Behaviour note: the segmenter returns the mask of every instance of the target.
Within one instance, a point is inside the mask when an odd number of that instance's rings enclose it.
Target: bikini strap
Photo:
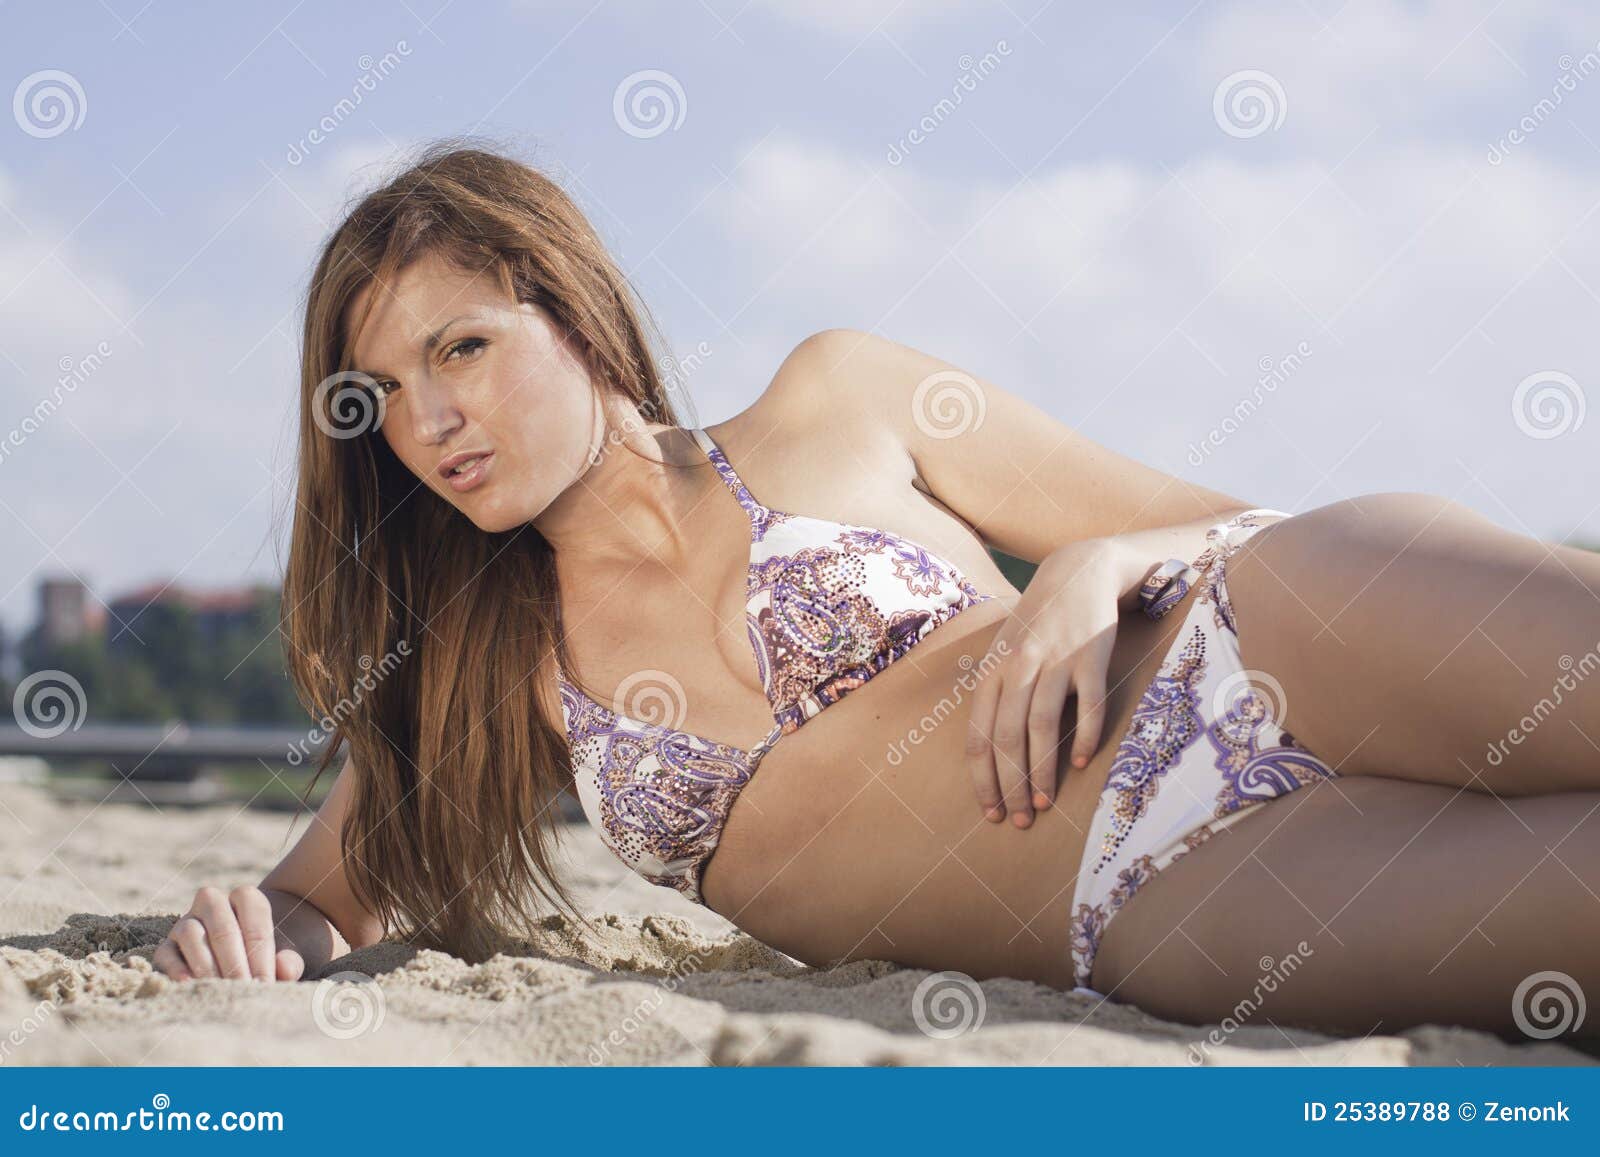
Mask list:
[[[752,524],[753,530],[758,531],[764,528],[768,509],[754,498],[721,449],[704,428],[694,427],[689,430],[711,462],[726,486],[745,510]]]

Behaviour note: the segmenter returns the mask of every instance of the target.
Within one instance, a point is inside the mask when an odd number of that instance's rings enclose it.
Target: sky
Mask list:
[[[39,580],[76,575],[103,601],[153,581],[206,589],[280,578],[291,506],[300,305],[317,251],[345,207],[429,139],[475,133],[556,177],[585,211],[661,325],[675,356],[692,360],[693,421],[713,425],[753,403],[792,346],[822,328],[868,330],[933,354],[1031,401],[1089,438],[1196,483],[1292,513],[1375,491],[1416,490],[1449,496],[1505,527],[1549,541],[1600,543],[1600,415],[1585,412],[1600,390],[1600,11],[1580,3],[1382,2],[1070,4],[1060,0],[770,0],[218,5],[102,0],[3,5],[0,74],[12,108],[0,127],[0,621],[13,636],[34,621]]]

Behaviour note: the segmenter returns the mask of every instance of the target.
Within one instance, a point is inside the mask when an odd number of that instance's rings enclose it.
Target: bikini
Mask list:
[[[1291,517],[1283,512],[1259,507],[1208,528],[1206,548],[1192,563],[1171,559],[1146,578],[1138,596],[1143,611],[1151,619],[1161,619],[1193,592],[1185,618],[1152,681],[1143,692],[1120,743],[1095,812],[1077,876],[1070,925],[1075,985],[1095,996],[1091,977],[1101,940],[1113,917],[1160,872],[1268,800],[1336,776],[1336,771],[1303,747],[1274,718],[1283,713],[1282,690],[1267,672],[1244,669],[1225,577],[1227,559],[1266,525],[1260,519]]]
[[[709,434],[702,428],[689,429],[749,518],[751,534],[746,587],[746,627],[760,680],[773,710],[773,725],[764,738],[747,749],[689,734],[672,726],[631,718],[594,701],[558,671],[558,683],[579,800],[600,837],[629,867],[651,883],[672,887],[701,905],[700,878],[737,795],[778,741],[884,670],[937,627],[969,607],[996,597],[981,592],[952,564],[915,542],[886,531],[776,510],[757,501]]]
[[[700,879],[738,794],[776,743],[881,672],[961,611],[997,596],[979,591],[956,566],[919,544],[889,531],[776,510],[757,501],[705,429],[689,430],[750,520],[745,619],[758,675],[772,709],[772,729],[749,749],[693,735],[672,725],[633,718],[600,704],[571,683],[557,665],[557,678],[576,791],[592,828],[622,862],[650,883],[671,887],[703,906]],[[1183,714],[1187,705],[1203,729],[1213,723],[1196,696],[1202,673],[1225,677],[1220,663],[1207,668],[1204,642],[1181,671],[1164,666],[1142,701],[1120,751],[1091,832],[1111,854],[1090,873],[1080,869],[1073,909],[1073,954],[1084,986],[1105,924],[1138,885],[1127,871],[1153,873],[1174,858],[1173,825],[1179,846],[1212,818],[1198,790],[1156,795],[1161,782],[1216,775],[1191,756],[1197,732]],[[1209,550],[1191,566],[1174,559],[1148,579],[1139,597],[1146,614],[1160,618],[1198,581],[1214,600],[1222,596],[1220,557],[1258,528],[1251,516],[1280,513],[1256,509],[1211,529]],[[1292,774],[1263,781],[1252,773],[1247,794],[1237,794],[1237,809],[1304,783]],[[1255,727],[1255,755],[1293,742]],[[1187,808],[1173,806],[1179,793],[1196,802]],[[1226,646],[1212,646],[1216,658],[1225,659]],[[1160,839],[1145,840],[1161,824]],[[1203,581],[1214,570],[1215,588]]]

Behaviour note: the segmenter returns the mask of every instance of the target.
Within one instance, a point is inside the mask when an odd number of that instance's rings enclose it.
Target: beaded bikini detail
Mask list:
[[[1267,673],[1245,668],[1226,578],[1228,559],[1265,525],[1262,517],[1291,518],[1283,511],[1254,507],[1207,529],[1205,550],[1192,562],[1170,559],[1146,579],[1139,593],[1140,608],[1150,619],[1160,619],[1190,598],[1187,614],[1152,680],[1143,691],[1117,748],[1091,824],[1077,876],[1069,928],[1075,984],[1087,989],[1106,928],[1138,891],[1168,867],[1269,800],[1337,777],[1339,772],[1297,741],[1276,716],[1286,714],[1281,694],[1258,691],[1254,680],[1271,681]]]
[[[773,709],[773,729],[748,751],[614,712],[585,695],[558,670],[558,684],[578,794],[591,825],[625,864],[651,883],[672,887],[701,904],[700,878],[739,792],[777,742],[907,653],[933,630],[963,610],[996,596],[979,592],[955,566],[916,543],[891,532],[776,510],[758,503],[706,430],[691,428],[694,437],[750,519],[751,537],[746,590],[746,626],[760,680]]]

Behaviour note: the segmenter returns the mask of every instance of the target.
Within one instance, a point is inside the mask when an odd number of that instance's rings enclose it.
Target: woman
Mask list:
[[[315,716],[333,716],[351,753],[309,830],[259,887],[202,890],[155,957],[170,976],[296,979],[344,951],[393,935],[481,960],[547,902],[570,906],[550,863],[557,796],[573,789],[604,840],[635,870],[710,907],[761,940],[815,965],[864,957],[1086,988],[1175,1019],[1218,1020],[1253,998],[1261,1016],[1344,1032],[1436,1020],[1512,1032],[1519,984],[1543,972],[1600,993],[1600,679],[1600,557],[1509,533],[1451,502],[1413,494],[1370,495],[1292,516],[1189,484],[1099,447],[1016,397],[932,357],[865,333],[830,329],[799,344],[748,410],[708,430],[682,423],[624,279],[574,205],[538,172],[487,151],[438,147],[351,212],[320,255],[305,310],[300,476],[283,605],[291,677]],[[1023,595],[1007,584],[984,545],[1039,564]],[[1552,713],[1525,720],[1565,673]]]

